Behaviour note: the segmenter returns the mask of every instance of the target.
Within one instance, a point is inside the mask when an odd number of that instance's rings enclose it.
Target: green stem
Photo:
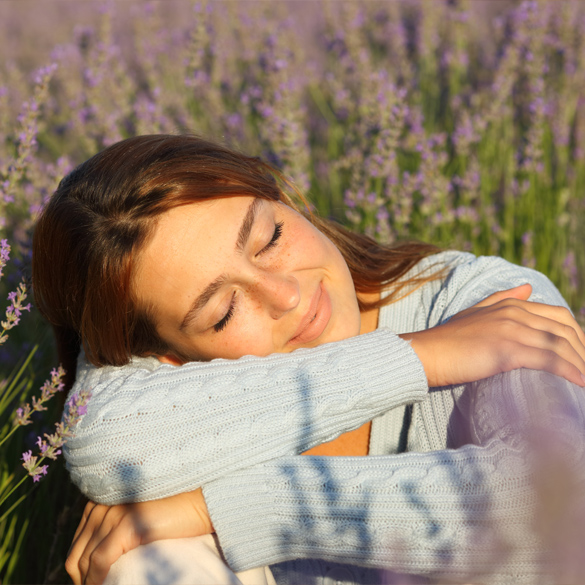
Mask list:
[[[31,490],[24,494],[17,500],[11,506],[0,518],[0,525],[11,513],[22,501],[28,497],[28,495],[32,492],[32,488]]]
[[[12,390],[22,375],[25,369],[29,364],[37,350],[39,346],[36,344],[32,349],[22,365],[14,376],[13,375],[10,383],[4,391],[4,395],[0,403],[3,410],[5,407],[6,398],[11,394]]]
[[[0,501],[0,506],[5,502],[16,489],[22,485],[28,476],[28,474],[27,474],[12,488],[8,494],[3,497]]]
[[[0,439],[0,446],[17,430],[18,426],[13,426],[13,427],[8,433],[1,441]]]

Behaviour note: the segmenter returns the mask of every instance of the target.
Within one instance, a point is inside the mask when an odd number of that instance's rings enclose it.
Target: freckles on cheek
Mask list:
[[[221,337],[212,338],[206,343],[201,343],[196,353],[202,356],[203,360],[210,360],[219,358],[228,359],[237,359],[243,355],[241,351],[240,345],[236,343],[232,335],[228,334]]]
[[[281,251],[281,256],[294,260],[311,259],[320,255],[324,245],[321,234],[313,230],[312,226],[299,225],[291,228],[285,245]]]
[[[208,359],[220,358],[233,359],[237,359],[245,355],[264,356],[274,352],[271,339],[267,335],[267,331],[259,319],[254,319],[249,322],[243,323],[234,318],[234,322],[230,324],[224,332],[211,338],[211,343],[203,348]]]

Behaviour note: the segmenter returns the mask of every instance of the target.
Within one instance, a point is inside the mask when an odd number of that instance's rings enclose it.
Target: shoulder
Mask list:
[[[493,293],[513,288],[526,283],[532,284],[532,291],[529,301],[568,307],[566,302],[556,287],[547,276],[536,270],[515,264],[500,257],[492,256],[475,256],[470,253],[460,257],[461,262],[451,268],[441,286],[448,308],[447,317],[474,305]]]
[[[536,270],[515,264],[498,256],[476,256],[472,253],[448,250],[429,256],[420,261],[404,278],[423,275],[442,268],[446,268],[444,278],[440,279],[433,286],[425,287],[439,291],[444,291],[447,297],[459,298],[461,303],[465,303],[464,298],[475,303],[496,291],[514,287],[529,282],[533,287],[533,294],[529,300],[567,306],[566,303],[554,285],[547,276]],[[467,308],[462,306],[460,310]]]
[[[413,277],[430,274],[437,270],[445,269],[445,279],[438,281],[444,284],[453,281],[459,282],[466,279],[479,278],[483,275],[491,274],[495,270],[504,270],[508,276],[515,272],[541,274],[534,270],[514,264],[498,256],[477,256],[469,252],[453,250],[445,250],[426,257],[417,263],[403,278],[407,280]]]
[[[411,291],[402,299],[383,308],[381,315],[382,323],[396,331],[402,332],[432,327],[444,321],[459,312],[474,305],[495,292],[512,288],[528,282],[534,288],[530,300],[532,301],[567,307],[567,303],[552,282],[543,274],[535,270],[517,265],[497,256],[479,256],[466,252],[448,250],[424,258],[402,278],[406,280],[431,274],[439,270],[444,270],[444,276],[417,288],[413,286]]]
[[[426,257],[421,260],[403,276],[397,281],[407,283],[401,291],[398,299],[381,307],[379,318],[379,327],[386,327],[397,333],[403,333],[425,329],[431,326],[429,318],[444,289],[446,280],[452,275],[455,269],[477,259],[473,254],[464,252],[447,250]],[[417,281],[431,276],[441,271],[442,276],[429,281],[421,286]],[[381,295],[384,296],[392,291],[394,287],[390,285]]]

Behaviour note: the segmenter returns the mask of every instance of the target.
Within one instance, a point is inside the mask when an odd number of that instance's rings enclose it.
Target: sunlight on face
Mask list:
[[[354,286],[346,263],[335,245],[300,214],[284,204],[250,197],[233,197],[190,204],[172,209],[160,217],[153,237],[141,252],[133,281],[134,291],[140,303],[153,309],[158,332],[169,345],[196,359],[237,358],[247,354],[261,356],[277,352],[289,352],[300,347],[311,347],[357,335],[360,328],[360,315]]]

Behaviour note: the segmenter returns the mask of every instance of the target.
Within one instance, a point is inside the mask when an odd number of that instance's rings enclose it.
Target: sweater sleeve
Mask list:
[[[299,453],[359,426],[391,408],[423,399],[428,390],[424,369],[409,344],[387,329],[315,348],[261,358],[249,356],[236,360],[216,360],[177,367],[143,359],[121,368],[80,366],[74,392],[82,388],[91,389],[92,395],[87,411],[64,447],[64,453],[72,479],[86,496],[99,503],[111,504],[160,498],[195,489],[229,472],[275,458]]]
[[[582,389],[551,374],[521,369],[468,385],[463,395],[469,422],[469,443],[452,449],[362,458],[326,458],[293,456],[270,461],[227,476],[204,487],[204,495],[226,559],[235,570],[299,558],[315,558],[426,576],[441,580],[477,580],[488,583],[543,582],[543,575],[555,570],[547,558],[541,542],[546,542],[550,554],[551,535],[535,520],[557,505],[559,494],[547,487],[547,466],[554,462],[558,481],[568,495],[556,521],[561,532],[575,521],[575,514],[583,513],[582,503],[568,496],[583,493],[585,462],[585,396]],[[540,273],[512,265],[498,258],[470,258],[453,270],[430,304],[428,326],[439,323],[496,291],[529,282],[534,286],[532,300],[567,306],[555,287]],[[428,427],[437,421],[425,420]]]
[[[471,426],[479,444],[434,452],[352,458],[291,456],[268,462],[230,475],[204,487],[204,495],[225,557],[234,571],[299,558],[313,558],[368,567],[387,568],[399,573],[422,575],[444,582],[521,583],[548,582],[542,578],[556,567],[544,564],[542,542],[552,543],[560,534],[547,532],[547,513],[555,531],[570,530],[583,510],[583,503],[570,498],[583,492],[585,410],[582,389],[553,376],[530,370],[518,370],[472,385],[478,399]],[[553,480],[548,476],[552,464],[557,475]],[[543,516],[542,531],[538,531],[538,518]]]

